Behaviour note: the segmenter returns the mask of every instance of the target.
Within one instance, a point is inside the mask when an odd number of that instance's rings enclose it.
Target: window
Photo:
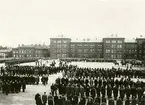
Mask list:
[[[88,54],[84,54],[84,57],[87,58],[88,56]]]
[[[92,53],[95,52],[95,49],[90,49],[91,54]]]
[[[82,44],[78,44],[78,47],[82,47]]]
[[[57,58],[60,58],[61,56],[61,54],[57,54]]]
[[[110,40],[106,40],[106,43],[110,43]]]
[[[116,42],[121,43],[122,43],[122,40],[119,40]]]
[[[57,53],[61,53],[61,49],[57,49]]]
[[[71,44],[71,48],[75,48],[75,44]]]
[[[78,49],[78,53],[82,53],[84,51],[82,49]]]
[[[61,43],[61,40],[58,40],[57,43]]]
[[[88,44],[84,44],[84,47],[88,47],[89,45]]]
[[[117,45],[117,48],[122,48],[122,45]]]
[[[71,52],[75,52],[75,49],[71,49]]]
[[[116,40],[112,40],[112,43],[116,43]]]
[[[96,45],[92,44],[91,43],[90,48],[94,48],[95,46]]]
[[[106,48],[106,53],[110,53],[111,51],[112,50],[107,50]]]
[[[63,43],[67,43],[67,41],[63,41]]]
[[[67,54],[62,54],[62,57],[66,57]]]
[[[102,48],[102,45],[98,45],[98,48]]]
[[[52,43],[56,43],[56,40],[53,40]]]
[[[106,45],[106,48],[110,48],[110,45]]]
[[[62,45],[63,48],[67,48],[67,45],[65,44]]]
[[[110,52],[115,53],[116,53],[116,50],[113,50]]]
[[[57,48],[61,48],[61,44],[60,46],[58,43]]]
[[[88,53],[89,49],[84,49],[84,53]]]
[[[112,44],[114,45],[111,45],[111,48],[116,48],[116,45]]]

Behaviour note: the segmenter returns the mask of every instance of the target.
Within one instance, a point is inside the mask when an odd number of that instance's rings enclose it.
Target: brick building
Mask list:
[[[13,48],[12,51],[12,55],[14,58],[18,58],[33,57],[49,57],[49,50],[48,46],[40,45],[23,45],[16,48]]]
[[[103,43],[101,42],[71,42],[70,45],[70,56],[68,57],[77,58],[102,58],[103,56],[102,47]]]
[[[5,58],[12,57],[12,48],[4,47],[0,46],[0,58]]]
[[[141,60],[145,59],[144,57],[145,55],[145,47],[144,49],[145,38],[136,38],[137,46],[137,57],[140,61]]]
[[[103,50],[104,54],[103,54],[105,59],[123,59],[124,51],[124,39],[126,38],[120,38],[114,37],[116,38],[110,37],[112,38],[103,38]]]
[[[137,59],[137,43],[135,42],[125,42],[125,45],[124,52],[125,50],[124,54],[124,58],[127,59]]]
[[[50,57],[53,58],[65,58],[69,57],[69,47],[71,39],[69,38],[51,38],[50,41],[50,50],[51,48],[50,53]]]
[[[99,42],[79,42],[72,42],[70,38],[50,38],[50,57],[53,58],[96,58],[113,59],[135,59],[144,60],[145,58],[145,38],[138,38],[134,41],[133,42],[129,42],[125,41],[125,38],[115,37],[109,37],[107,38],[103,38],[103,40]]]

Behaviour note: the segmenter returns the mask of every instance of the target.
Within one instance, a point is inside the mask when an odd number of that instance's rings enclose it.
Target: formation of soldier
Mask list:
[[[26,88],[26,85],[38,85],[40,81],[41,81],[43,85],[46,85],[48,82],[48,76],[55,73],[62,71],[65,67],[48,67],[40,66],[42,67],[34,66],[8,66],[5,68],[1,67],[0,71],[1,70],[3,72],[0,72],[0,89],[4,94],[8,95],[8,93],[18,93],[22,90],[24,92]]]
[[[55,84],[52,84],[51,89],[52,104],[47,104],[50,105],[106,105],[108,102],[108,105],[138,105],[144,105],[145,103],[145,93],[144,95],[145,88],[145,84],[144,82],[139,80],[140,76],[143,79],[145,75],[135,74],[132,69],[128,72],[132,74],[130,75],[125,75],[125,73],[123,73],[125,70],[121,70],[122,72],[116,72],[116,70],[113,71],[114,67],[113,69],[101,69],[81,68],[70,66],[69,68],[64,70],[63,73],[63,77],[61,78],[57,78]],[[138,78],[137,82],[130,78]],[[57,101],[55,100],[58,99]]]
[[[8,95],[10,93],[18,93],[22,91],[25,92],[26,86],[26,81],[25,81],[21,78],[17,76],[13,77],[15,76],[8,76],[4,75],[6,76],[0,76],[1,85],[2,93]]]

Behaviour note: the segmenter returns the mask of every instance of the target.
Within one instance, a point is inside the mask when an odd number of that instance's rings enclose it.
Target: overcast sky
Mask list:
[[[138,37],[142,34],[145,36],[145,2],[142,0],[0,0],[0,45],[16,47],[19,44],[43,44],[44,41],[46,45],[49,44],[49,38],[58,36],[58,35],[62,34],[66,37],[73,38],[73,39],[80,38],[78,39],[85,38],[101,38],[110,36],[112,33],[117,34],[121,37],[124,37],[130,39]]]

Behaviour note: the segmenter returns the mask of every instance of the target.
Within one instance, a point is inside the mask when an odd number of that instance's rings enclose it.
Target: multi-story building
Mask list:
[[[135,42],[125,42],[124,51],[124,59],[137,59],[137,43]]]
[[[40,45],[23,45],[16,48],[13,48],[12,51],[12,55],[14,58],[18,58],[33,57],[49,57],[49,50],[48,46]]]
[[[105,59],[123,59],[124,49],[124,39],[126,38],[120,38],[114,37],[116,38],[111,37],[113,38],[103,38],[103,53],[104,51],[103,55]]]
[[[65,58],[69,57],[69,46],[71,39],[69,38],[51,38],[50,41],[50,50],[51,48],[50,53],[51,58]]]
[[[137,59],[142,60],[144,59],[145,53],[144,45],[145,41],[145,38],[136,38],[137,46]]]
[[[75,58],[102,58],[103,57],[102,52],[102,42],[71,42],[70,45],[70,57]]]
[[[99,42],[79,42],[71,42],[71,39],[69,38],[50,38],[50,57],[53,58],[69,58],[96,58],[113,59],[138,59],[143,60],[145,57],[145,38],[137,38],[136,41],[132,42],[125,42],[125,38],[115,37],[112,37],[108,38],[103,38],[103,41]],[[63,44],[65,44],[65,47],[63,47]]]

